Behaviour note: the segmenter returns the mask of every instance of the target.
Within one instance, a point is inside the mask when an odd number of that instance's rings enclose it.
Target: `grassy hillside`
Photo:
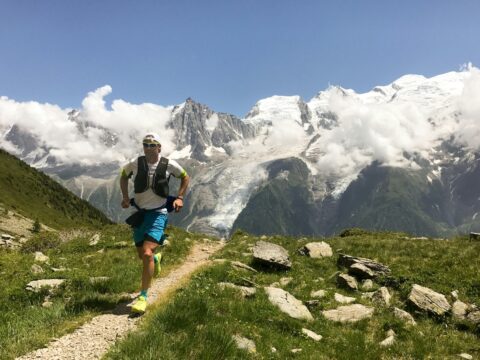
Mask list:
[[[87,202],[79,198],[46,175],[6,152],[0,149],[0,203],[7,209],[11,209],[31,219],[37,219],[43,224],[57,229],[84,226],[97,226],[111,223],[106,216]]]
[[[451,291],[458,290],[460,300],[472,304],[480,304],[480,279],[478,274],[480,243],[461,238],[446,241],[405,239],[405,234],[389,233],[350,232],[351,236],[322,239],[282,237],[278,236],[268,237],[267,241],[283,245],[288,251],[293,264],[290,271],[275,271],[259,267],[252,261],[251,248],[261,238],[238,232],[217,257],[239,261],[257,268],[257,273],[242,270],[225,263],[219,263],[196,275],[189,285],[179,291],[167,306],[147,315],[143,328],[112,349],[107,358],[112,359],[305,359],[452,359],[461,353],[469,353],[475,358],[480,355],[478,329],[454,322],[451,317],[436,319],[412,311],[405,301],[414,282],[446,295],[452,304]],[[337,288],[335,278],[339,271],[346,271],[336,265],[338,251],[352,255],[371,258],[388,265],[392,271],[392,279],[383,279],[393,297],[390,307],[381,306],[361,297],[361,292],[350,292]],[[315,319],[309,322],[291,318],[269,302],[263,287],[275,283],[303,302],[312,299],[311,291],[326,290],[326,296],[309,309]],[[356,323],[340,324],[328,320],[321,314],[322,310],[333,309],[340,305],[333,299],[336,292],[356,298],[356,303],[376,307],[373,317]],[[334,250],[334,257],[318,259],[301,256],[297,250],[307,242],[325,240]],[[243,298],[237,290],[219,288],[218,282],[228,282],[245,286],[256,286],[257,292],[252,298]],[[409,326],[393,316],[392,306],[410,311],[416,318],[417,326]],[[254,341],[257,352],[252,353],[239,349],[231,338],[235,334]],[[385,348],[379,345],[390,329],[396,332],[395,343]],[[302,334],[303,327],[323,336],[322,340],[316,342]],[[279,285],[280,280],[287,277],[292,279],[288,284]],[[373,285],[375,289],[382,285],[380,281]],[[293,354],[292,349],[302,349]]]

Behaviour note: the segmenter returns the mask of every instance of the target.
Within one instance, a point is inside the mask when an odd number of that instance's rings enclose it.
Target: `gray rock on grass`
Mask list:
[[[385,265],[370,259],[366,258],[356,257],[344,254],[339,254],[339,259],[338,257],[337,263],[339,266],[343,266],[349,268],[354,264],[357,263],[361,264],[367,267],[374,272],[375,276],[390,275],[391,271],[389,267]]]
[[[379,303],[383,305],[388,307],[390,304],[391,296],[387,288],[386,287],[382,287],[375,291],[372,298],[373,302]]]
[[[236,290],[240,292],[242,296],[242,297],[246,298],[254,296],[256,293],[256,288],[252,287],[249,287],[241,286],[226,282],[222,282],[218,283],[218,286],[223,289],[226,288],[231,288]]]
[[[26,290],[31,291],[36,293],[41,291],[40,290],[43,288],[48,288],[50,291],[55,289],[65,282],[65,279],[44,279],[40,280],[37,280],[29,282],[26,287]]]
[[[304,255],[308,256],[312,258],[317,258],[330,257],[334,254],[333,253],[332,249],[328,243],[321,241],[323,242],[312,242],[307,244],[302,247],[299,251],[302,255]]]
[[[245,350],[250,353],[256,353],[256,347],[255,343],[251,340],[247,338],[243,337],[239,335],[233,335],[232,338],[236,344],[239,349],[241,349]]]
[[[416,322],[411,314],[404,310],[395,307],[393,311],[394,311],[394,316],[399,319],[410,325],[415,326],[416,324]]]
[[[322,312],[323,316],[329,320],[343,323],[350,322],[356,322],[368,318],[372,317],[374,312],[374,308],[365,306],[360,304],[354,304],[352,305],[341,306],[335,309],[331,310],[326,310]]]
[[[358,290],[358,284],[355,278],[349,275],[345,274],[339,274],[337,277],[337,285],[342,288],[350,290]]]
[[[258,241],[253,249],[253,254],[254,260],[260,263],[282,269],[290,269],[292,265],[289,256],[288,252],[286,249],[279,245],[263,241]]]
[[[450,311],[451,307],[446,298],[443,294],[438,293],[428,288],[421,286],[417,284],[414,284],[410,293],[408,299],[417,309],[436,315],[441,316],[445,314]]]
[[[375,272],[365,265],[361,263],[354,263],[349,267],[348,272],[351,275],[356,277],[360,279],[371,279],[375,277],[377,277],[376,276]]]
[[[314,332],[308,329],[304,328],[302,328],[302,333],[308,337],[314,340],[315,341],[320,341],[322,339],[322,335],[317,334]]]
[[[301,301],[297,299],[292,295],[282,289],[273,287],[266,287],[265,291],[267,294],[269,300],[272,304],[276,306],[283,312],[296,319],[313,320],[313,316],[305,305]]]

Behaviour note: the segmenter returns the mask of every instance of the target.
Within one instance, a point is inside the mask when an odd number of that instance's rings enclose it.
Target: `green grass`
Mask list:
[[[480,355],[480,342],[473,328],[462,330],[451,318],[441,320],[416,315],[418,326],[410,327],[394,317],[391,310],[377,306],[374,317],[352,324],[335,324],[322,317],[321,310],[338,307],[332,298],[335,292],[357,297],[359,303],[372,306],[370,300],[364,300],[357,294],[337,289],[335,282],[335,273],[345,270],[337,267],[336,258],[314,259],[301,256],[297,251],[305,243],[319,239],[294,238],[275,236],[268,239],[287,248],[294,265],[290,271],[264,271],[253,273],[235,269],[228,264],[217,264],[194,276],[190,283],[177,292],[173,300],[146,318],[139,331],[131,334],[121,343],[114,347],[105,358],[110,359],[181,359],[186,358],[207,359],[446,359],[466,351],[474,356]],[[324,239],[336,250],[352,255],[375,259],[391,267],[394,276],[389,281],[394,306],[405,308],[406,298],[414,282],[448,295],[453,290],[457,289],[463,302],[480,304],[478,277],[480,243],[470,242],[463,237],[447,241],[425,240],[403,240],[404,234],[364,232],[357,235]],[[302,301],[309,300],[311,290],[326,289],[327,295],[311,312],[316,320],[309,322],[290,318],[270,304],[262,288],[283,277],[294,278],[284,289]],[[217,257],[240,261],[253,266],[252,257],[244,254],[259,238],[238,232]],[[234,289],[221,290],[216,284],[223,281],[244,285],[251,281],[258,285],[257,293],[253,298],[243,299]],[[234,333],[251,339],[256,343],[257,353],[253,354],[237,349],[231,337]],[[396,343],[391,348],[382,348],[377,344],[385,338],[389,328],[397,333]],[[300,330],[304,327],[324,336],[319,343],[303,336]],[[296,354],[290,353],[293,348],[301,348],[302,352]]]
[[[44,346],[50,340],[72,330],[95,315],[114,308],[118,303],[127,300],[126,294],[139,290],[140,285],[141,263],[137,258],[129,228],[124,225],[109,225],[98,231],[101,240],[94,246],[89,245],[90,235],[62,242],[52,233],[40,233],[30,240],[20,252],[4,250],[0,250],[0,359],[12,359],[31,350]],[[169,228],[168,232],[171,245],[160,249],[163,255],[162,276],[169,272],[172,267],[184,260],[194,242],[201,235],[191,235],[180,229]],[[66,279],[65,283],[51,298],[53,305],[49,308],[41,307],[47,291],[37,294],[25,291],[26,284],[32,280],[58,278]],[[40,264],[45,273],[34,275],[29,271],[34,261],[34,251],[43,251],[50,259],[50,265]],[[107,281],[92,284],[89,277],[108,276]],[[50,268],[63,268],[68,270],[61,272],[55,272]],[[120,242],[127,242],[127,247],[123,246]],[[184,241],[187,236],[192,241]]]
[[[0,202],[3,208],[13,210],[33,220],[37,219],[41,223],[57,229],[70,228],[82,226],[97,227],[111,222],[102,212],[95,208],[86,201],[81,199],[63,187],[51,178],[1,149],[0,150],[0,190]]]

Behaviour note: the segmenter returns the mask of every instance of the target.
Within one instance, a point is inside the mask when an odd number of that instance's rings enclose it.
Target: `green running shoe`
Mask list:
[[[144,314],[147,306],[147,302],[145,297],[143,296],[139,296],[131,308],[131,312],[137,314]]]
[[[156,254],[154,256],[156,260],[154,264],[154,272],[153,276],[156,277],[158,277],[160,273],[161,269],[161,264],[162,254],[160,253]]]

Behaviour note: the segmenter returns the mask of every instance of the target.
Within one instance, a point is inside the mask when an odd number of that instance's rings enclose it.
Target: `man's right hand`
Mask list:
[[[122,208],[126,208],[130,207],[130,199],[128,198],[123,198],[122,202],[121,203]]]

